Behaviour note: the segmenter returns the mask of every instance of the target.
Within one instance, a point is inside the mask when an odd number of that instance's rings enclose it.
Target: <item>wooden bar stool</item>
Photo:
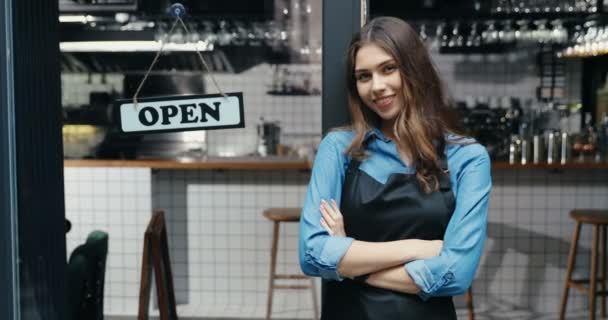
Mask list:
[[[266,319],[271,319],[273,296],[274,289],[311,289],[315,319],[319,319],[317,297],[316,289],[314,279],[301,274],[276,274],[276,268],[279,233],[279,227],[281,222],[299,222],[301,210],[301,208],[269,208],[264,211],[263,214],[266,218],[273,222],[273,231],[271,253],[271,259],[267,305]],[[281,285],[275,284],[275,280],[279,279],[305,279],[310,281],[310,284],[306,285]]]
[[[576,222],[569,253],[564,290],[562,296],[560,310],[560,320],[565,319],[566,308],[569,290],[571,287],[586,294],[589,298],[589,319],[595,319],[596,295],[602,296],[601,307],[601,316],[606,317],[606,225],[608,225],[608,210],[574,210],[570,212],[570,216]],[[593,233],[590,274],[590,279],[572,279],[572,274],[575,264],[577,248],[581,227],[583,223],[590,224],[593,226]],[[601,277],[597,278],[598,256],[600,256],[601,262]],[[600,281],[601,290],[597,291],[597,282]],[[588,285],[583,284],[588,283]]]
[[[464,296],[467,309],[469,317],[469,320],[474,320],[475,318],[473,302],[473,298],[472,287],[473,286],[469,287],[465,293],[465,296]]]

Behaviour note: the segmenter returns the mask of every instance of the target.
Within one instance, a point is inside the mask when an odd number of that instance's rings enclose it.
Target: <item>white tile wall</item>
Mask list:
[[[128,315],[136,315],[138,308],[140,273],[143,248],[143,236],[151,215],[151,177],[149,169],[141,168],[80,168],[66,167],[64,171],[66,216],[72,223],[72,230],[65,236],[68,255],[77,246],[85,242],[88,234],[94,230],[101,230],[109,233],[109,242],[106,266],[104,308],[105,314]]]
[[[265,93],[271,89],[273,70],[273,66],[266,64],[260,64],[245,72],[238,75],[224,74],[213,74],[222,90],[227,92],[238,91],[243,92],[246,127],[241,129],[233,129],[214,131],[208,131],[208,150],[211,155],[240,155],[255,153],[256,149],[256,127],[261,116],[266,121],[279,121],[281,128],[281,142],[288,145],[294,146],[316,144],[321,139],[321,96],[273,96]],[[312,82],[313,86],[320,87],[321,77],[320,65],[290,65],[289,69],[293,71],[302,70],[312,71],[313,77]],[[216,93],[217,91],[208,75],[205,79],[208,93]]]
[[[306,173],[293,172],[207,171],[160,171],[155,174],[153,184],[154,206],[166,209],[168,213],[170,240],[174,269],[183,278],[176,278],[176,287],[181,315],[188,316],[257,318],[264,316],[269,260],[271,224],[261,216],[263,209],[270,206],[301,206],[308,178]],[[558,311],[569,245],[573,224],[567,213],[574,208],[608,208],[608,171],[578,171],[556,172],[523,170],[493,172],[494,186],[489,214],[488,238],[484,257],[474,285],[475,305],[479,313],[490,318],[497,317],[507,310],[530,314],[554,316]],[[309,317],[311,310],[309,292],[279,292],[275,298],[277,316],[292,318]],[[297,231],[294,224],[282,228],[279,270],[297,271]],[[578,276],[587,276],[590,243],[589,228],[584,227],[576,272]],[[569,310],[575,314],[586,307],[586,301],[580,294],[570,293]],[[462,307],[462,298],[457,296],[457,306]],[[173,195],[163,194],[163,190],[173,190]]]
[[[123,82],[124,76],[121,74],[110,73],[103,76],[99,74],[73,73],[62,73],[61,77],[62,95],[62,106],[78,106],[90,103],[89,102],[89,93],[94,91],[103,92],[122,92],[123,88]]]
[[[105,228],[110,231],[110,249],[106,287],[106,313],[116,315],[136,315],[143,232],[153,207],[165,208],[168,218],[170,247],[180,316],[262,318],[265,311],[271,225],[261,215],[263,209],[270,206],[301,206],[308,178],[306,173],[295,172],[209,171],[157,171],[150,176],[150,170],[119,168],[66,168],[66,215],[75,224],[68,236],[68,251],[84,240],[87,233],[96,228]],[[499,317],[509,310],[518,313],[519,318],[554,318],[559,302],[572,223],[567,215],[568,210],[577,207],[607,207],[608,173],[577,171],[554,173],[531,171],[495,172],[486,252],[474,286],[475,304],[480,319]],[[243,91],[245,104],[246,128],[209,132],[209,151],[213,154],[245,154],[255,151],[255,127],[260,117],[280,121],[283,131],[282,142],[291,145],[310,145],[320,139],[321,96],[281,97],[265,95],[271,83],[272,67],[263,63],[239,75],[214,74],[224,91]],[[441,75],[455,99],[470,96],[513,96],[533,98],[538,81],[534,65],[534,54],[515,54],[486,56],[433,55]],[[82,104],[88,102],[88,91],[106,88],[121,90],[121,76],[109,77],[105,86],[95,77],[89,86],[84,75],[63,75],[64,103]],[[311,316],[310,294],[306,292],[278,292],[275,298],[275,316],[283,318],[305,318]],[[282,227],[279,271],[298,271],[296,250],[297,232],[295,224]],[[569,74],[576,75],[568,81],[570,101],[578,100],[579,65],[571,64]],[[586,308],[585,299],[572,293],[568,310],[579,313]],[[584,229],[581,256],[588,255],[589,231]],[[582,259],[577,274],[586,275],[585,263]],[[206,76],[208,94],[217,91]],[[320,81],[320,66],[306,66],[318,70],[315,81]]]
[[[575,208],[608,208],[608,172],[600,170],[553,172],[538,170],[506,170],[493,172],[493,189],[489,212],[488,237],[483,260],[474,285],[476,307],[489,310],[497,306],[509,306],[514,309],[556,315],[558,311],[562,291],[568,252],[574,224],[568,212]],[[583,226],[575,271],[577,277],[587,277],[589,272],[589,255],[591,243],[590,226]],[[587,305],[586,299],[571,289],[568,310],[573,311],[585,309]]]
[[[262,216],[263,210],[271,206],[298,207],[302,204],[309,174],[294,171],[286,172],[219,171],[156,171],[153,181],[154,206],[165,209],[167,213],[169,242],[172,257],[177,299],[181,316],[264,318],[268,281],[272,224]],[[311,295],[310,291],[275,290],[273,316],[281,318],[310,318],[312,314]],[[280,231],[281,235],[279,243],[278,273],[300,273],[297,256],[297,223],[282,224]],[[172,189],[170,195],[165,192]]]

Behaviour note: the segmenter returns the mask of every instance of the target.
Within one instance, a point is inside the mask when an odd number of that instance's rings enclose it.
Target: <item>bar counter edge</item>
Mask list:
[[[309,170],[310,166],[309,162],[303,159],[296,159],[290,158],[286,159],[242,158],[227,158],[217,158],[206,160],[125,160],[103,159],[68,159],[64,160],[64,167],[124,167],[139,168],[162,169],[196,169],[219,170]],[[497,170],[515,170],[543,169],[555,171],[581,169],[608,169],[608,163],[603,163],[587,162],[583,163],[577,162],[562,164],[512,164],[497,161],[492,163],[492,169]]]

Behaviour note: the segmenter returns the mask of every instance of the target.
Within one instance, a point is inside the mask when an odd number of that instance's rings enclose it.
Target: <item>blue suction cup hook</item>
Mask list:
[[[186,12],[186,10],[184,6],[180,3],[175,3],[171,5],[169,9],[169,15],[175,18],[182,18],[185,16]]]

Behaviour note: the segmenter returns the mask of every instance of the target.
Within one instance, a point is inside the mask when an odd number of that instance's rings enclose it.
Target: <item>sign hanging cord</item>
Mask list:
[[[161,54],[169,36],[172,34],[176,26],[179,22],[189,36],[191,31],[188,29],[179,15],[176,15],[176,18],[171,27],[169,31],[164,37],[161,41],[161,45],[153,61],[146,72],[139,85],[133,97],[133,104],[136,109],[138,105],[138,96],[144,84],[152,70],[154,66],[157,62]],[[195,48],[198,56],[201,62],[206,70],[209,74],[216,88],[224,98],[228,97],[223,91],[218,84],[215,78],[210,70],[199,49],[197,44],[195,44]]]

